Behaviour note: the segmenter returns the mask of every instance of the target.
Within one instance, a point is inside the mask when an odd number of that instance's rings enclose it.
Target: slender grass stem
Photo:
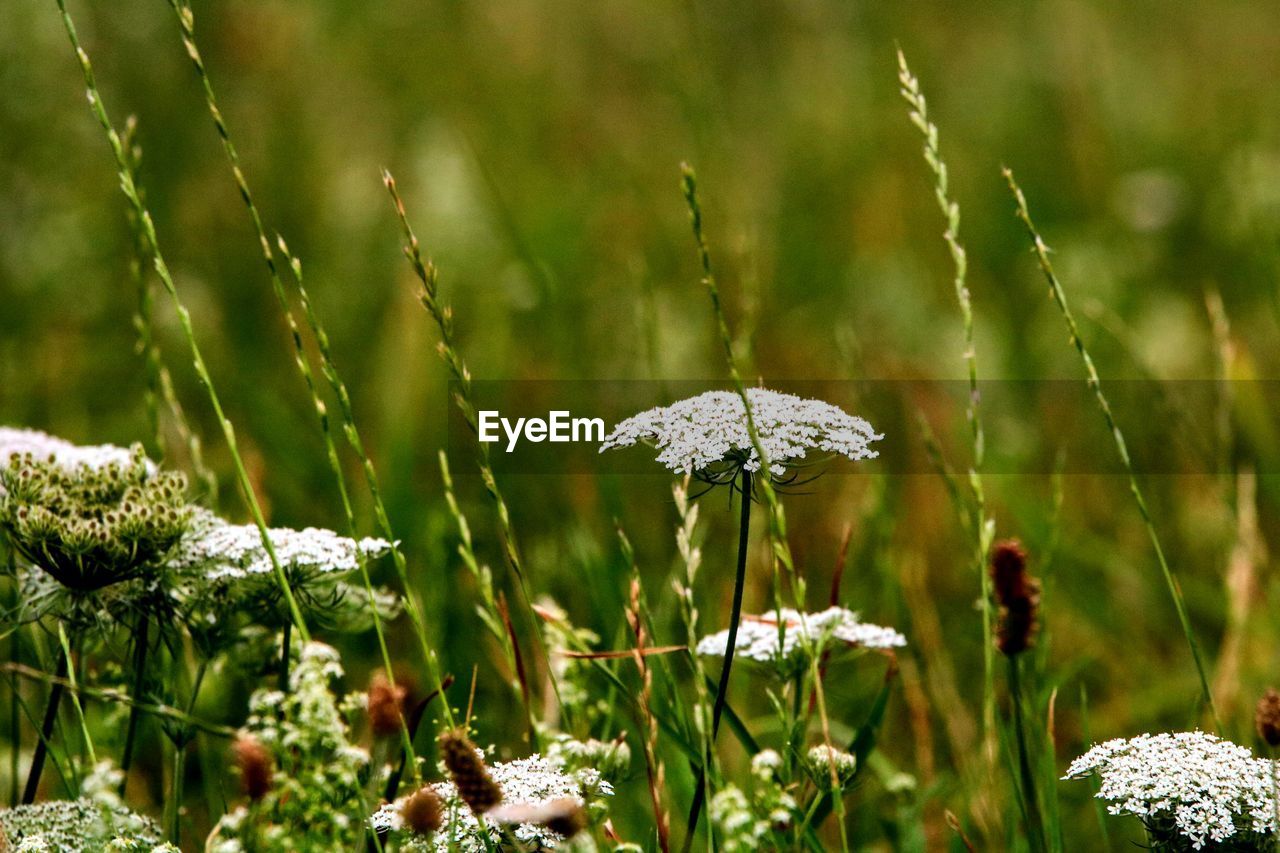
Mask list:
[[[477,462],[483,483],[496,511],[505,556],[516,579],[527,614],[534,625],[539,623],[532,610],[532,599],[528,588],[526,571],[507,503],[493,472],[488,444],[478,440],[478,425],[471,375],[455,340],[451,307],[441,301],[438,290],[438,272],[433,262],[423,258],[420,243],[409,221],[406,208],[398,192],[396,181],[389,171],[383,170],[384,184],[392,200],[405,242],[403,251],[420,284],[418,299],[435,322],[440,333],[439,354],[446,364],[457,387],[453,395],[455,403],[472,431],[477,437]],[[558,703],[562,705],[558,681],[553,668],[547,665],[547,678]],[[532,633],[533,643],[545,661],[548,657],[536,626]]]
[[[946,225],[943,235],[952,263],[954,292],[961,313],[969,391],[966,410],[972,459],[968,474],[974,509],[971,531],[975,549],[973,561],[981,583],[981,608],[983,643],[983,740],[989,768],[995,766],[995,658],[991,580],[985,566],[995,532],[994,519],[987,517],[985,490],[981,474],[985,453],[985,437],[980,411],[980,398],[972,302],[967,283],[967,253],[959,238],[960,208],[950,194],[948,167],[941,156],[938,129],[929,119],[926,99],[915,76],[910,70],[903,52],[898,50],[900,93],[910,108],[909,118],[923,136],[923,158],[934,178],[934,194]]]
[[[145,613],[139,617],[134,637],[134,654],[133,658],[134,678],[132,693],[136,699],[141,696],[145,686],[145,678],[149,641],[149,618]],[[130,708],[125,741],[122,751],[120,766],[122,776],[119,792],[122,798],[126,795],[129,775],[132,764],[137,733],[142,710],[140,704],[132,704]]]
[[[292,636],[292,625],[286,621],[282,629],[281,648],[278,669],[278,680],[279,690],[287,692],[289,689]]]
[[[103,130],[115,160],[121,188],[139,222],[158,277],[172,304],[187,342],[197,376],[205,388],[233,462],[239,489],[256,525],[291,617],[304,641],[310,637],[303,615],[270,539],[264,514],[239,448],[233,425],[226,415],[197,340],[189,311],[183,303],[168,265],[159,247],[158,235],[151,213],[144,202],[120,136],[111,122],[97,86],[89,56],[82,46],[65,0],[55,0],[68,38],[76,54],[85,84],[91,111]]]
[[[1136,503],[1160,567],[1163,578],[1174,605],[1181,628],[1190,649],[1201,687],[1202,700],[1212,719],[1215,731],[1222,731],[1222,725],[1213,698],[1199,643],[1194,632],[1180,586],[1169,564],[1137,478],[1124,437],[1102,388],[1099,374],[1087,350],[1067,301],[1067,297],[1050,261],[1050,250],[1038,231],[1031,217],[1024,194],[1010,169],[1004,168],[1003,173],[1016,204],[1016,215],[1026,228],[1040,269],[1049,286],[1050,293],[1065,321],[1073,344],[1084,365],[1088,384],[1103,415],[1128,476],[1129,489]]]
[[[1009,687],[1017,751],[1020,781],[1022,786],[1028,824],[1026,834],[1034,853],[1044,853],[1047,849],[1043,821],[1041,814],[1025,724],[1020,669],[1020,656],[1011,654],[1008,658],[1008,669]]]
[[[44,715],[22,799],[22,804],[30,804],[34,802],[38,789],[49,745],[53,732],[64,689],[63,679],[67,677],[67,661],[65,656],[59,654]]]

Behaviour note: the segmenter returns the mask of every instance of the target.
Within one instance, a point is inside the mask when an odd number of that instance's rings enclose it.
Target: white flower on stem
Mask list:
[[[1109,801],[1108,812],[1117,815],[1131,815],[1140,818],[1155,835],[1177,834],[1198,851],[1211,843],[1219,843],[1238,835],[1251,836],[1254,841],[1277,832],[1270,762],[1258,758],[1247,748],[1206,733],[1194,732],[1147,734],[1129,739],[1115,739],[1095,746],[1071,763],[1063,779],[1076,779],[1097,775],[1101,783],[1097,797]]]
[[[199,510],[193,520],[191,532],[180,542],[170,561],[170,567],[180,570],[200,567],[211,580],[271,575],[274,568],[257,525],[230,525],[207,511]],[[391,546],[386,540],[367,537],[357,541],[326,529],[306,528],[301,530],[270,528],[268,532],[273,550],[282,568],[295,573],[346,574],[357,570],[360,558],[373,559],[388,553]]]
[[[776,666],[781,674],[791,674],[807,666],[806,647],[814,654],[843,649],[889,649],[906,646],[906,637],[893,629],[860,621],[857,614],[842,607],[832,607],[820,612],[804,614],[788,607],[754,616],[744,616],[736,638],[735,655],[746,660]],[[723,657],[727,649],[729,631],[725,630],[705,637],[697,645],[698,655]]]
[[[676,403],[642,412],[617,424],[601,446],[601,451],[647,442],[659,449],[658,461],[677,473],[705,472],[726,463],[734,474],[740,469],[755,473],[761,465],[750,435],[743,399],[734,391],[711,391]],[[774,479],[780,475],[774,466],[784,468],[804,458],[811,451],[842,455],[854,460],[874,458],[879,454],[869,444],[882,438],[867,421],[825,402],[760,388],[750,388],[746,392],[757,437],[769,461]]]

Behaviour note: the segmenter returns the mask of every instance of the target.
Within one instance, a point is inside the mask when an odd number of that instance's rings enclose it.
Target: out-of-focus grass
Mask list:
[[[416,304],[378,168],[394,167],[454,308],[460,343],[477,378],[718,378],[723,359],[693,261],[675,164],[697,163],[727,306],[738,328],[754,302],[753,364],[767,378],[961,378],[963,338],[929,181],[897,91],[895,44],[907,50],[943,132],[953,194],[961,205],[983,377],[1080,377],[1079,368],[1009,207],[998,166],[1015,166],[1074,299],[1087,310],[1082,331],[1104,377],[1212,378],[1222,369],[1204,293],[1220,291],[1238,373],[1267,377],[1279,358],[1277,235],[1280,224],[1280,36],[1263,1],[1200,7],[1145,3],[856,4],[809,2],[765,8],[725,3],[196,3],[201,46],[266,221],[305,262],[313,299],[328,329],[448,668],[463,678],[480,662],[477,706],[494,741],[522,727],[484,644],[434,466],[449,406],[430,322]],[[146,436],[143,362],[132,354],[129,227],[52,4],[9,3],[0,8],[0,423],[36,425],[75,440],[128,442]],[[308,396],[289,365],[290,343],[166,3],[131,2],[76,10],[112,112],[139,116],[143,179],[164,247],[274,523],[343,525]],[[1098,738],[1193,724],[1198,680],[1123,479],[1066,475],[1058,512],[1049,476],[988,477],[987,498],[1001,534],[1022,535],[1034,557],[1056,543],[1047,577],[1046,664],[1061,684],[1056,718],[1060,757],[1080,747],[1079,684],[1088,685],[1091,733]],[[936,787],[920,789],[931,838],[947,838],[941,809],[962,803],[944,733],[948,717],[913,633],[920,605],[902,586],[903,571],[920,571],[969,714],[980,710],[982,663],[970,545],[936,479],[837,477],[787,504],[793,549],[814,590],[825,589],[846,522],[856,528],[843,590],[850,605],[908,634],[936,751]],[[626,567],[612,543],[612,516],[624,519],[659,618],[675,523],[666,477],[511,477],[503,483],[536,591],[550,594],[609,641],[622,623]],[[1144,487],[1211,665],[1227,622],[1226,570],[1237,528],[1230,476],[1153,477]],[[1264,570],[1246,630],[1238,704],[1221,708],[1227,733],[1248,740],[1247,702],[1276,672],[1271,580]],[[159,336],[181,396],[226,484],[229,464],[167,308],[158,304]],[[455,477],[484,561],[501,566],[501,543],[470,460],[455,460]],[[921,738],[898,695],[881,746],[895,766],[921,775]],[[858,844],[882,835],[876,819],[913,812],[872,783],[850,801]],[[704,618],[718,620],[732,577],[727,552],[709,547],[701,577]],[[832,713],[856,724],[879,676],[864,671],[828,687]],[[1275,459],[1265,418],[1243,400],[1241,455]],[[1087,785],[1063,784],[1064,824],[1092,839]],[[1263,477],[1258,488],[1260,538],[1277,542],[1278,490]],[[768,599],[769,577],[761,546],[745,608],[752,613]],[[705,510],[710,542],[729,541],[731,518],[717,506]],[[939,433],[963,436],[964,411],[928,412]],[[644,800],[628,796],[618,825],[643,826]],[[1035,433],[1027,452],[1053,456],[1059,437]],[[372,636],[346,640],[347,652],[375,659]],[[391,631],[400,659],[413,659],[407,630]],[[1119,317],[1121,334],[1089,317]]]

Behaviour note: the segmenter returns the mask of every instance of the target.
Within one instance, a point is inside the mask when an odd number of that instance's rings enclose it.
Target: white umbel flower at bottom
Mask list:
[[[1115,739],[1095,746],[1071,763],[1063,779],[1081,779],[1095,774],[1102,781],[1097,797],[1108,801],[1110,814],[1137,816],[1154,832],[1174,831],[1196,850],[1242,836],[1260,840],[1277,832],[1270,762],[1256,758],[1249,749],[1206,733],[1190,732],[1147,734],[1128,739]]]
[[[559,800],[571,799],[587,805],[593,801],[613,794],[613,787],[594,769],[582,769],[568,774],[558,764],[538,754],[526,758],[489,764],[488,768],[491,776],[503,791],[503,805],[540,806]],[[455,786],[450,782],[440,782],[432,786],[445,806],[444,827],[429,839],[405,839],[401,850],[422,851],[450,850],[487,851],[485,834],[490,845],[497,845],[502,839],[499,823],[486,818],[483,830],[479,821],[459,798]],[[553,849],[564,840],[558,833],[538,824],[516,824],[508,828],[514,838],[528,851]],[[404,828],[401,812],[406,797],[391,803],[385,804],[371,817],[370,824],[376,832],[396,832]],[[449,829],[450,825],[454,830],[451,840]]]

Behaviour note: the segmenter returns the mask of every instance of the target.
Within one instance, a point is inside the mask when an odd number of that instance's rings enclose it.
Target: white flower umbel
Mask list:
[[[182,570],[201,568],[210,580],[231,579],[270,575],[274,569],[257,526],[228,524],[207,511],[198,511],[193,519],[191,531],[179,544],[170,562],[172,568]],[[271,528],[268,532],[276,556],[283,568],[292,573],[346,574],[357,570],[361,555],[370,560],[390,551],[390,544],[383,539],[365,538],[357,541],[320,528],[291,529]]]
[[[760,462],[750,436],[743,401],[735,391],[712,391],[663,407],[653,408],[618,423],[602,444],[601,451],[648,442],[659,448],[658,461],[677,473],[698,472],[723,462],[735,463],[751,473],[760,469]],[[879,454],[868,445],[882,438],[867,421],[825,402],[760,388],[747,389],[755,431],[771,465],[783,465],[803,458],[810,450],[842,455],[854,460],[873,458]]]
[[[1277,831],[1270,763],[1255,757],[1249,749],[1203,732],[1144,734],[1130,739],[1115,739],[1095,746],[1071,763],[1063,779],[1078,779],[1097,774],[1102,784],[1096,797],[1109,801],[1108,812],[1117,815],[1133,815],[1143,820],[1158,841],[1172,835],[1181,836],[1195,851],[1230,839],[1260,842]]]
[[[803,614],[789,607],[756,616],[744,616],[736,638],[735,655],[757,663],[775,665],[781,674],[792,674],[806,666],[805,645],[816,655],[828,650],[851,649],[889,649],[906,646],[906,637],[893,629],[862,622],[856,613],[840,607],[832,607],[820,612]],[[726,630],[705,637],[697,645],[698,655],[724,657],[730,633]]]
[[[134,450],[113,445],[79,446],[65,440],[37,430],[0,426],[0,464],[7,464],[12,457],[28,453],[36,460],[45,461],[51,458],[61,466],[71,468],[84,465],[93,468],[102,468],[109,464],[128,465],[134,457]]]
[[[526,758],[488,764],[489,773],[503,792],[503,805],[540,806],[559,800],[569,799],[588,805],[594,800],[614,794],[612,786],[593,769],[582,769],[568,774],[555,762],[536,754]],[[446,781],[432,786],[443,802],[445,809],[445,828],[428,839],[407,838],[402,850],[447,850],[484,851],[500,845],[503,830],[496,821],[485,817],[483,830],[479,820],[461,800],[454,785]],[[506,828],[526,850],[552,850],[564,840],[557,832],[536,824],[517,824]],[[393,803],[385,804],[371,817],[371,826],[378,832],[396,832],[404,828],[401,812],[405,797]],[[451,825],[453,829],[452,839],[448,830]]]

